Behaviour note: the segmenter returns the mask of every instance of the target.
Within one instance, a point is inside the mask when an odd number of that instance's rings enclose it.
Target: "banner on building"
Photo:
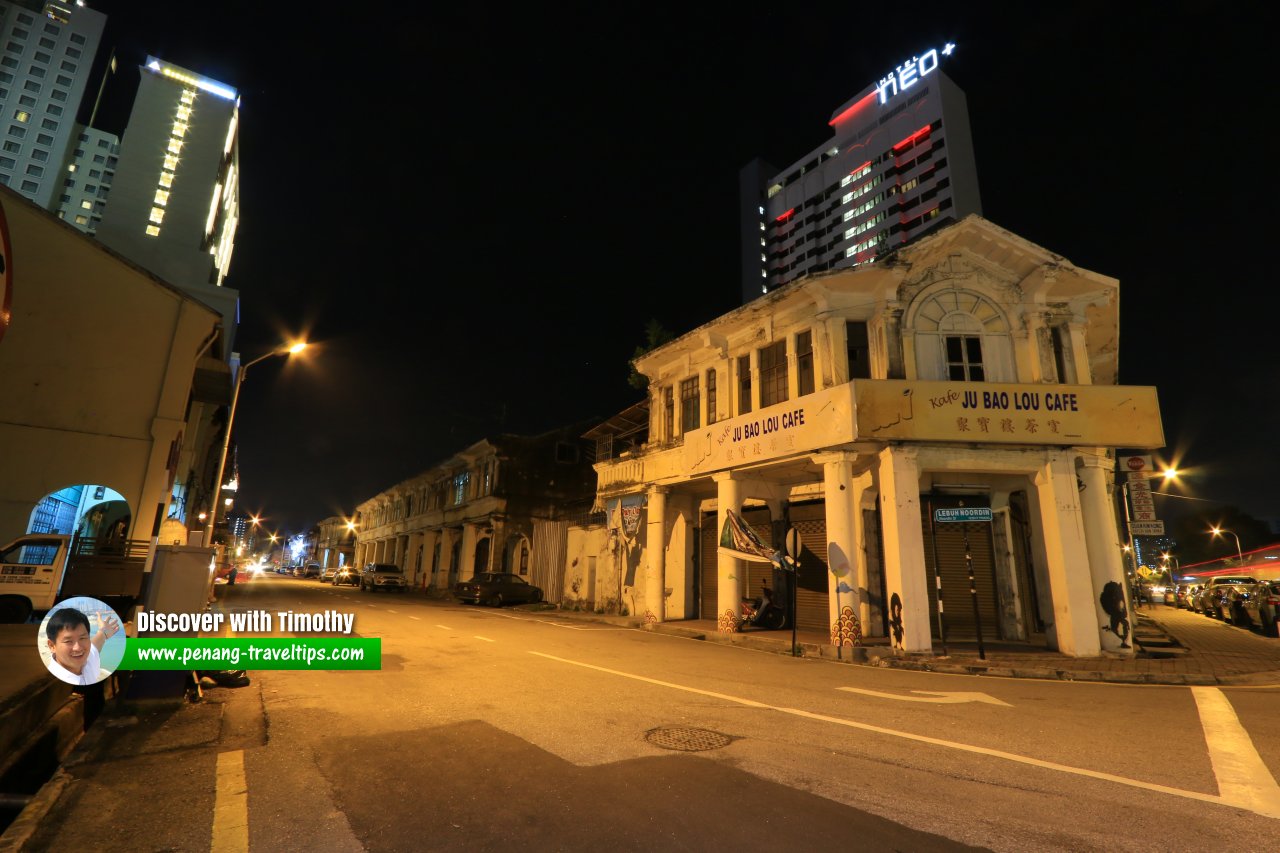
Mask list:
[[[723,554],[748,561],[759,562],[769,562],[778,568],[793,571],[797,561],[779,549],[770,548],[748,524],[734,511],[726,509],[718,551]]]
[[[711,472],[846,443],[854,439],[852,388],[848,384],[826,389],[689,432],[684,437],[684,456],[687,469],[692,474]]]
[[[858,438],[976,443],[1155,448],[1165,444],[1155,387],[1139,386],[1015,384],[897,380],[858,380],[853,381]]]
[[[643,528],[645,496],[641,494],[612,499],[607,502],[607,514],[609,527],[617,534],[616,554],[620,560],[625,586],[634,586],[639,567],[642,548],[639,534]]]

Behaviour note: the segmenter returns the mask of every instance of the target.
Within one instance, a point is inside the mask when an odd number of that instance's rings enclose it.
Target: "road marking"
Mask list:
[[[475,635],[475,639],[478,639],[483,641],[492,643],[496,642],[495,640],[485,637],[479,635]]]
[[[407,617],[416,621],[421,621],[420,618],[415,616],[410,615]]]
[[[446,630],[453,630],[450,626],[442,625],[440,624],[436,624],[436,627]]]
[[[217,757],[215,802],[211,846],[211,853],[248,853],[247,783],[245,774],[243,749],[221,753]]]
[[[530,650],[533,655],[555,661],[672,689],[720,699],[749,707],[772,710],[804,718],[960,751],[992,757],[1049,770],[1106,781],[1183,798],[1250,810],[1267,817],[1280,817],[1280,808],[1261,810],[1254,806],[1252,798],[1247,802],[1241,802],[1222,795],[1209,794],[1150,783],[1097,771],[1069,766],[993,749],[926,736],[797,709],[777,706],[610,669]]]
[[[393,610],[388,608],[388,611],[389,613],[398,614],[398,611]]]
[[[1252,811],[1280,816],[1280,787],[1265,765],[1230,703],[1221,691],[1212,687],[1191,687],[1198,709],[1213,770],[1218,783],[1219,792],[1223,798],[1243,803]]]
[[[866,695],[903,701],[942,704],[954,704],[974,702],[990,704],[1007,707],[1014,707],[1008,703],[997,699],[981,692],[950,692],[913,690],[912,693],[928,695],[909,696],[846,686],[836,688],[839,690]]]

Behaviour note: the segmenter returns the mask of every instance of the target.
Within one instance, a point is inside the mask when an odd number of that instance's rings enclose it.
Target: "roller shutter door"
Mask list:
[[[702,517],[700,565],[700,619],[717,619],[718,585],[718,540],[717,517],[716,513],[704,513]]]
[[[998,603],[996,589],[991,523],[943,523],[931,525],[937,536],[936,561],[942,583],[948,638],[974,638],[977,632],[965,554],[965,537],[967,532],[972,557],[978,605],[984,639],[999,639]],[[930,522],[930,508],[946,508],[960,506],[954,498],[938,499],[922,499],[922,519],[925,561],[928,583],[931,632],[934,637],[938,636],[934,546]],[[966,506],[974,506],[973,501],[967,501]]]
[[[800,568],[797,573],[797,628],[801,630],[814,630],[828,635],[831,629],[829,609],[830,591],[828,577],[825,503],[798,504],[791,507],[789,513],[792,526],[796,528],[801,544]]]

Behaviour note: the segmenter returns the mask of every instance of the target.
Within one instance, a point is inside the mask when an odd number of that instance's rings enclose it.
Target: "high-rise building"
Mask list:
[[[71,2],[39,2],[35,0],[0,0],[0,173],[0,184],[6,185],[45,208],[55,211],[62,202],[66,155],[82,130],[76,123],[76,114],[89,85],[91,70],[107,16]]]
[[[99,241],[182,289],[221,285],[228,269],[238,222],[238,94],[232,87],[148,55],[121,145],[111,196],[96,230]]]
[[[66,160],[62,193],[55,208],[58,216],[88,234],[94,235],[112,186],[119,150],[119,138],[114,134],[88,127],[76,127],[75,146]]]
[[[981,209],[966,103],[963,92],[939,70],[939,64],[952,54],[955,45],[947,44],[905,62],[835,110],[831,117],[832,140],[780,171],[758,159],[744,168],[740,177],[742,237],[742,293],[744,304],[788,282],[812,273],[869,263],[920,236]]]

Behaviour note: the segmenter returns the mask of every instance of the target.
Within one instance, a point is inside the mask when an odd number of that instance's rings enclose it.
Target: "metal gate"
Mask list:
[[[932,636],[938,637],[935,567],[941,578],[948,638],[976,638],[977,632],[965,554],[965,538],[967,533],[972,558],[978,605],[984,638],[999,639],[999,612],[995,578],[994,550],[990,523],[945,523],[931,524],[931,509],[959,507],[961,501],[951,496],[942,497],[922,495],[922,527]],[[976,506],[972,500],[966,500],[965,506]],[[937,534],[936,551],[932,529]]]

